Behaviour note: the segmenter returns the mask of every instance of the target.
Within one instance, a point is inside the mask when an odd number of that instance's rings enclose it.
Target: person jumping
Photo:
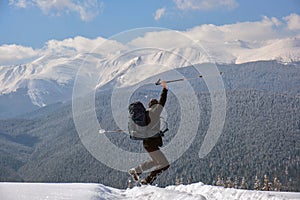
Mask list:
[[[161,173],[166,170],[170,167],[170,165],[167,159],[160,149],[163,145],[162,136],[159,132],[160,132],[160,116],[165,105],[167,98],[167,91],[168,93],[167,85],[165,81],[160,81],[160,85],[162,86],[162,91],[159,100],[155,99],[151,99],[148,104],[148,108],[145,112],[147,117],[146,124],[148,129],[151,129],[152,133],[156,133],[149,136],[142,137],[144,149],[150,154],[151,159],[141,164],[136,167],[129,170],[128,173],[132,176],[135,181],[139,181],[139,176],[145,171],[154,168],[150,173],[150,175],[140,181],[141,184],[152,184]],[[137,103],[141,104],[140,102]]]

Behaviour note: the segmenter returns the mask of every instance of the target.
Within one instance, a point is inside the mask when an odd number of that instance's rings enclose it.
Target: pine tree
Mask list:
[[[269,181],[267,175],[264,175],[264,179],[263,184],[264,184],[262,190],[267,191],[271,190],[270,189]]]
[[[175,185],[180,185],[180,178],[179,180],[178,176],[176,176],[175,183]]]
[[[191,180],[190,177],[187,177],[187,183],[188,185],[191,184]]]
[[[129,189],[133,187],[133,185],[131,179],[128,179],[127,182],[127,188]]]
[[[222,177],[222,180],[219,174],[217,177],[216,186],[223,186],[224,188],[224,182]]]
[[[276,191],[280,191],[281,187],[281,184],[278,178],[276,177],[275,176],[273,183],[275,192]]]
[[[245,177],[242,177],[241,184],[240,188],[243,189],[248,189],[248,186],[246,182]]]
[[[180,185],[183,185],[184,184],[183,177],[181,175],[180,181]]]
[[[238,179],[239,178],[235,177],[234,182],[234,188],[237,189],[238,189]]]
[[[225,188],[231,188],[231,178],[229,177],[227,177],[226,184],[225,183]]]
[[[260,190],[260,181],[257,176],[255,176],[254,189],[256,190]]]

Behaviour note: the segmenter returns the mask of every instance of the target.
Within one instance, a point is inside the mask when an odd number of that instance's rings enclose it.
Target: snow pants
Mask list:
[[[168,161],[164,154],[160,151],[159,147],[161,147],[163,143],[162,144],[162,139],[161,137],[157,137],[155,138],[150,138],[143,140],[143,145],[146,150],[149,154],[151,158],[151,160],[149,160],[141,164],[140,166],[143,171],[148,170],[154,167],[155,167],[153,171],[151,171],[150,176],[152,177],[156,177],[164,171],[168,169],[169,167],[170,166]]]

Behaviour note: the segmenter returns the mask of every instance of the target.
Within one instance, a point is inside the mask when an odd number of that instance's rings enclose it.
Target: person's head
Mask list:
[[[148,106],[149,108],[154,105],[159,103],[157,99],[151,99],[148,104]]]

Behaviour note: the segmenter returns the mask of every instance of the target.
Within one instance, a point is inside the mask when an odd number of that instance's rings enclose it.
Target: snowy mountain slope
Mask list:
[[[287,39],[283,39],[271,40],[266,42],[266,45],[263,45],[258,48],[244,48],[234,52],[232,53],[235,55],[236,59],[235,63],[242,63],[251,61],[262,60],[277,60],[281,62],[288,62],[299,61],[300,59],[300,42],[299,38],[285,38]],[[242,53],[239,52],[241,51]]]
[[[187,66],[194,64],[208,62],[213,60],[219,63],[239,63],[252,62],[260,60],[277,60],[281,62],[294,62],[300,60],[300,37],[269,40],[263,43],[252,42],[239,40],[232,41],[228,41],[224,43],[202,42],[204,50],[200,52],[196,49],[197,45],[178,44],[166,49],[153,48],[130,51],[129,47],[115,41],[107,41],[104,46],[91,52],[87,52],[105,40],[101,38],[95,39],[95,45],[90,39],[76,37],[72,40],[54,41],[49,42],[47,48],[42,51],[36,59],[31,62],[20,65],[4,66],[0,66],[0,101],[3,107],[0,111],[0,116],[14,116],[29,111],[25,107],[31,110],[58,102],[66,101],[71,99],[74,81],[79,68],[84,65],[86,71],[82,76],[83,80],[88,80],[92,74],[99,74],[99,83],[98,88],[113,80],[118,80],[121,86],[126,78],[126,83],[135,83],[159,73],[175,68]],[[143,72],[136,76],[131,75],[133,70],[140,69],[142,65]],[[6,108],[15,106],[15,111],[10,113]],[[10,103],[17,97],[20,105]],[[22,105],[22,99],[27,102],[31,100],[31,104]],[[154,65],[162,66],[158,70],[150,67]],[[84,48],[84,44],[90,45]]]
[[[252,191],[247,190],[227,189],[220,187],[211,186],[200,183],[196,183],[189,185],[169,186],[165,188],[161,188],[153,186],[149,186],[135,187],[131,189],[123,190],[113,188],[98,184],[84,184],[80,183],[66,184],[60,184],[50,183],[46,184],[40,183],[0,183],[0,198],[3,200],[29,200],[27,199],[36,200],[46,199],[67,200],[118,200],[125,199],[146,200],[144,199],[155,200],[157,199],[164,200],[174,199],[179,200],[229,200],[235,199],[262,200],[285,200],[300,199],[300,193],[274,192]]]
[[[276,60],[285,63],[292,62],[300,60],[300,40],[299,36],[294,38],[289,38],[269,40],[264,42],[260,42],[252,41],[254,42],[245,41],[241,40],[227,41],[221,44],[209,42],[203,42],[203,46],[209,51],[209,55],[217,62],[222,63],[232,63],[239,64],[249,62],[259,61],[266,60]]]

